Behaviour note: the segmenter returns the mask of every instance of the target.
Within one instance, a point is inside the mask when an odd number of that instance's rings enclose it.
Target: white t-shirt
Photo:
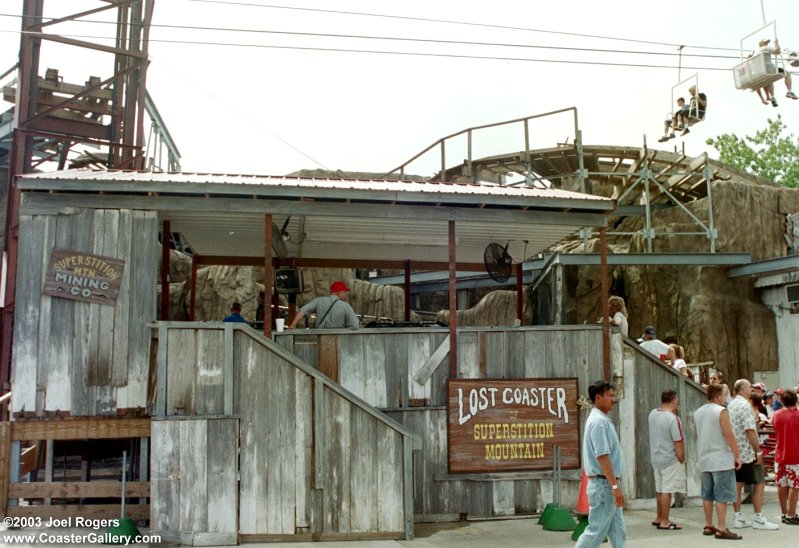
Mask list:
[[[670,349],[669,345],[657,339],[649,339],[640,344],[640,347],[649,352],[662,361],[665,361],[668,357]]]
[[[620,312],[616,312],[616,314],[612,317],[613,321],[617,323],[623,336],[627,337],[629,333],[629,330],[627,318]]]
[[[673,365],[674,369],[681,370],[687,367],[687,362],[686,364],[685,360],[681,359],[677,358],[679,359],[676,359]]]

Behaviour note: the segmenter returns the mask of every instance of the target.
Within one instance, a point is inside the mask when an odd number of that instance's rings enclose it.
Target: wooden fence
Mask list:
[[[206,417],[213,414],[239,418],[240,478],[238,531],[244,541],[300,540],[305,539],[413,538],[413,513],[411,455],[413,436],[403,427],[250,328],[240,324],[165,322],[158,324],[157,396],[153,413],[160,417]],[[158,490],[154,490],[152,504],[168,512]],[[179,515],[164,518],[152,517],[168,524],[182,523]],[[154,452],[152,461],[154,470],[162,466],[158,459],[170,458]]]

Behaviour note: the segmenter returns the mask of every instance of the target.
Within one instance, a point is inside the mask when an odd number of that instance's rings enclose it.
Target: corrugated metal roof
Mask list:
[[[574,200],[596,204],[596,209],[609,210],[612,206],[612,200],[598,196],[556,189],[543,189],[521,186],[474,185],[476,184],[362,179],[346,179],[191,173],[162,173],[123,171],[110,171],[82,169],[48,173],[30,174],[22,177],[20,186],[24,189],[64,188],[64,183],[72,183],[68,188],[74,191],[76,183],[87,191],[119,188],[119,183],[134,183],[144,191],[159,191],[167,187],[170,192],[180,191],[181,187],[188,192],[190,187],[200,186],[192,192],[202,191],[202,187],[220,190],[225,187],[246,187],[250,189],[257,187],[261,190],[272,188],[297,189],[323,191],[328,190],[377,191],[383,193],[398,193],[396,199],[400,200],[403,193],[435,195],[502,197],[551,200]],[[50,186],[50,181],[58,186]]]
[[[494,241],[506,246],[515,260],[527,259],[586,226],[605,226],[605,215],[614,205],[610,199],[560,190],[449,183],[181,173],[150,173],[117,171],[75,170],[23,176],[19,182],[23,193],[23,214],[48,213],[55,208],[129,208],[157,210],[160,220],[170,220],[172,231],[180,232],[199,256],[263,257],[264,215],[270,213],[277,228],[285,225],[291,239],[286,242],[288,257],[311,259],[334,259],[376,261],[420,261],[446,264],[448,253],[448,221],[456,221],[457,262],[481,264],[486,245]]]

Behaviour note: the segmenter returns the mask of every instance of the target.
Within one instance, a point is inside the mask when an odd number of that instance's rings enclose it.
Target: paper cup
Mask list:
[[[276,332],[279,333],[283,332],[284,330],[285,323],[285,319],[279,318],[275,320],[276,322]]]

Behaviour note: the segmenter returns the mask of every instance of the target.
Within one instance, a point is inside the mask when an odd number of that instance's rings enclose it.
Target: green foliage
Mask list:
[[[788,187],[799,188],[799,141],[793,134],[783,135],[787,128],[779,115],[776,120],[769,119],[767,128],[758,132],[753,136],[746,136],[742,139],[732,134],[724,134],[709,139],[705,142],[718,150],[720,155],[719,160],[730,166],[762,177]]]

